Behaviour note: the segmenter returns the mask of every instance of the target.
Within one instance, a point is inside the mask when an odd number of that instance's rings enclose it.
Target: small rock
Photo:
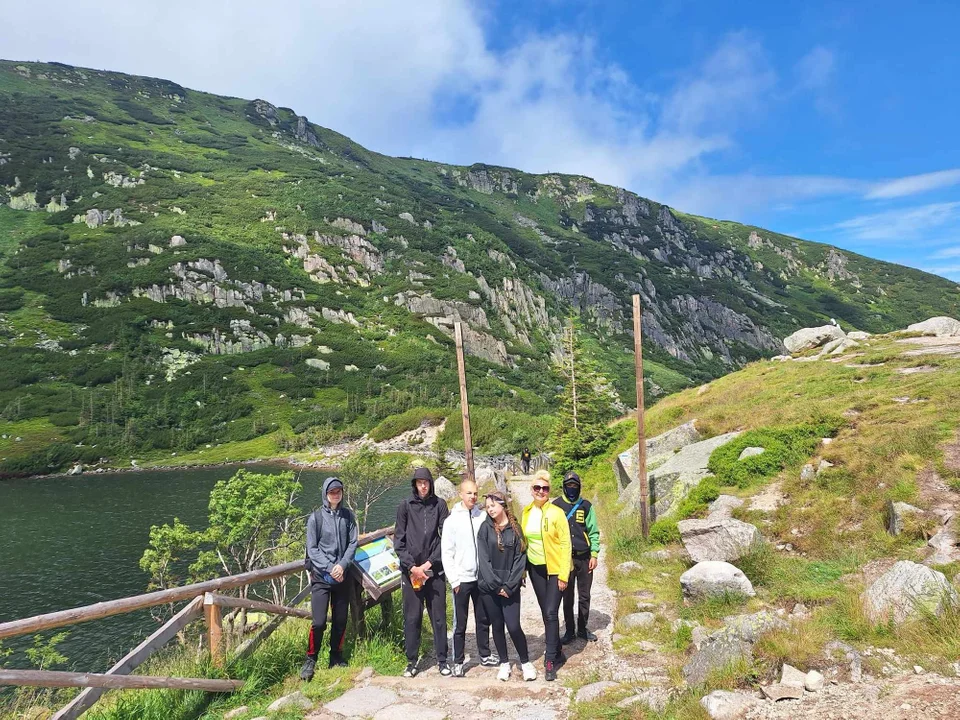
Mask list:
[[[373,715],[390,705],[397,703],[398,697],[393,691],[383,688],[367,686],[363,688],[355,688],[348,691],[338,698],[324,705],[324,708],[330,712],[335,713],[349,717],[353,716],[368,717]]]
[[[817,475],[819,475],[825,470],[835,466],[834,464],[826,460],[822,459],[819,462],[816,472]]]
[[[806,679],[806,674],[798,669],[788,664],[784,663],[782,667],[782,672],[780,684],[785,685],[793,685],[803,687]]]
[[[743,500],[735,496],[729,495],[721,495],[709,505],[708,509],[710,516],[726,517],[730,517],[733,510],[740,507],[744,504]]]
[[[813,480],[816,476],[816,472],[814,466],[811,464],[805,464],[801,470],[800,476],[800,480],[804,482],[809,482]]]
[[[810,614],[805,605],[801,603],[796,603],[794,607],[791,612],[791,615],[799,617],[804,617]]]
[[[249,708],[248,706],[244,705],[229,711],[223,715],[223,720],[232,720],[235,718],[239,717],[248,712]]]
[[[701,626],[697,626],[693,628],[691,636],[691,643],[696,650],[700,650],[709,639],[711,634],[709,630]]]
[[[739,594],[749,596],[754,596],[755,592],[751,583],[744,573],[734,566],[726,562],[716,561],[706,561],[698,563],[681,575],[680,582],[684,597],[693,600],[699,600],[714,596],[721,596],[725,594]]]
[[[303,692],[298,691],[282,697],[270,704],[267,709],[267,713],[275,713],[286,708],[298,708],[306,710],[313,709],[314,703],[301,693]]]
[[[355,678],[356,682],[364,682],[370,679],[374,676],[375,671],[372,666],[365,666]]]
[[[733,692],[722,690],[715,690],[700,700],[700,704],[712,720],[735,720],[742,717],[748,709],[760,701],[756,696],[741,692]]]
[[[824,686],[825,678],[821,673],[815,670],[811,670],[805,675],[804,688],[810,692],[819,692]]]
[[[649,551],[645,552],[640,556],[644,558],[655,561],[663,562],[671,559],[671,553],[667,550],[657,550],[653,551]]]
[[[918,675],[923,674],[924,670],[921,666],[916,665],[912,667],[916,675]]]
[[[804,690],[802,685],[798,686],[794,685],[786,685],[779,683],[773,685],[762,687],[761,690],[765,697],[775,702],[786,699],[802,699]]]
[[[764,453],[765,449],[761,447],[746,447],[741,453],[738,458],[738,460],[742,460],[746,458],[760,455]]]
[[[611,689],[618,687],[618,683],[607,681],[598,681],[581,687],[577,692],[575,698],[575,702],[589,702],[597,699]]]
[[[903,532],[906,519],[911,516],[922,516],[924,511],[914,506],[904,502],[896,502],[890,501],[887,507],[887,516],[886,525],[888,533],[894,536],[898,536]]]
[[[616,571],[619,573],[626,573],[638,571],[642,570],[642,565],[634,561],[626,561],[616,566]]]
[[[636,628],[648,627],[655,622],[655,617],[653,613],[649,612],[639,612],[626,615],[622,620],[624,626],[631,629]]]
[[[675,634],[681,627],[688,627],[692,629],[700,626],[699,622],[683,619],[677,619],[671,622],[671,629]]]

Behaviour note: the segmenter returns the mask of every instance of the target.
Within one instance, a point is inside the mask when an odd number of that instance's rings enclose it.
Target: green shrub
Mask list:
[[[471,410],[471,433],[474,447],[483,452],[491,452],[494,446],[502,452],[518,453],[525,447],[529,447],[533,453],[544,446],[553,419],[545,415],[536,416],[513,410],[480,407]],[[450,448],[463,450],[462,423],[455,419],[447,424],[443,432],[445,444]]]
[[[24,303],[24,291],[17,289],[8,289],[4,290],[0,290],[0,312],[9,312],[22,308]]]
[[[393,438],[400,434],[417,428],[423,425],[436,426],[443,422],[447,415],[447,411],[438,408],[414,407],[402,413],[391,415],[382,421],[370,431],[369,436],[376,442],[381,442]]]

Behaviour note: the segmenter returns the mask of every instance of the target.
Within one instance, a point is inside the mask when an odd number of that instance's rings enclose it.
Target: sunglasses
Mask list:
[[[550,485],[532,485],[532,490],[535,492],[549,492],[550,489]]]

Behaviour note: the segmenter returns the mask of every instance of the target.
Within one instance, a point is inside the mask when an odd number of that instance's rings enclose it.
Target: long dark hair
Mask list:
[[[487,498],[492,498],[500,504],[504,508],[510,525],[519,541],[521,552],[526,551],[526,540],[519,523],[516,519],[510,506],[503,494],[497,490],[486,495]],[[502,531],[499,525],[496,521],[491,521],[494,527],[497,535],[497,540],[498,548],[501,552],[505,551],[502,539]]]

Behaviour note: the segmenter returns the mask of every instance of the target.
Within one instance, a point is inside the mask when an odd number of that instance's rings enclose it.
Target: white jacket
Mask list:
[[[477,504],[471,512],[467,511],[462,502],[458,502],[451,511],[443,526],[441,536],[441,548],[443,569],[452,588],[464,582],[473,582],[477,580],[478,561],[476,536],[485,518],[485,513]]]

